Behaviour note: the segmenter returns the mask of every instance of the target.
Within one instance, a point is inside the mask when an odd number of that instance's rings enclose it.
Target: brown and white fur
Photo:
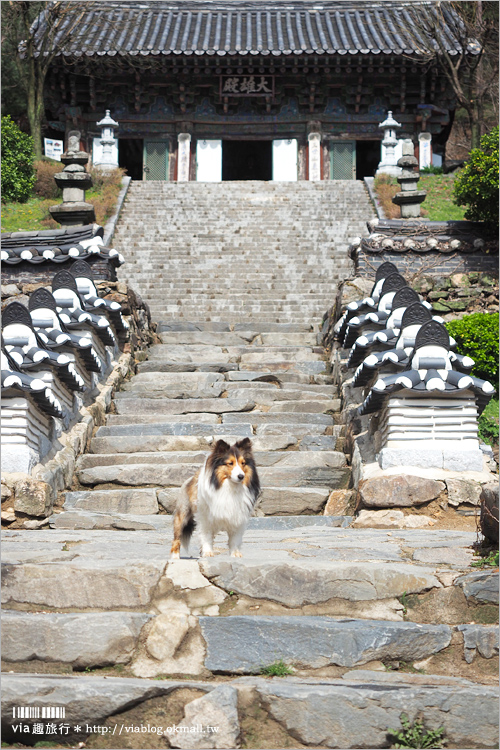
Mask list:
[[[213,538],[220,531],[227,531],[230,554],[235,557],[242,557],[240,549],[245,529],[260,493],[260,484],[249,438],[245,438],[231,446],[223,440],[218,440],[201,469],[182,486],[174,517],[174,538],[171,549],[171,559],[179,559],[181,545],[187,550],[195,525],[199,527],[201,546],[201,556],[208,557],[213,556]]]

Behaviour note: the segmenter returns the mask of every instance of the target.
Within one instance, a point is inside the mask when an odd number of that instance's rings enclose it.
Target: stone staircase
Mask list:
[[[366,234],[366,222],[374,213],[363,183],[356,181],[278,183],[244,182],[202,183],[132,182],[113,242],[128,260],[120,275],[143,296],[156,320],[171,318],[189,321],[203,320],[241,322],[316,322],[332,303],[334,290],[339,280],[351,274],[352,265],[347,255],[349,239]]]
[[[320,307],[287,308],[280,315],[252,314],[223,318],[223,298],[213,320],[208,296],[198,295],[198,315],[189,321],[178,311],[166,311],[158,329],[162,343],[151,347],[135,376],[115,395],[111,413],[76,466],[75,486],[46,530],[4,532],[3,695],[4,740],[17,742],[12,719],[15,706],[63,706],[74,744],[85,738],[87,748],[145,747],[350,748],[390,746],[389,729],[399,727],[401,714],[423,718],[427,728],[444,728],[449,747],[496,747],[498,643],[496,571],[470,569],[475,532],[434,529],[388,530],[350,528],[350,515],[323,515],[330,494],[349,491],[351,480],[339,417],[340,404],[323,350],[317,342]],[[216,537],[214,558],[199,559],[195,532],[190,557],[169,562],[173,509],[179,486],[198,468],[216,438],[231,440],[251,436],[263,490],[261,503],[245,534],[241,560],[228,556],[226,535]],[[333,301],[335,284],[330,281],[322,305],[325,310]],[[188,186],[164,186],[189,198]],[[156,296],[171,297],[158,282]],[[178,261],[173,258],[165,273],[174,273]],[[215,740],[207,727],[219,727]]]

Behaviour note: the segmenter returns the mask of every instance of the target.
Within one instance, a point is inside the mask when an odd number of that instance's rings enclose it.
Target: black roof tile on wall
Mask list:
[[[387,0],[383,2],[330,0],[305,2],[278,0],[269,3],[257,0],[252,2],[199,0],[171,2],[163,1],[107,0],[97,3],[82,4],[70,1],[75,13],[82,15],[78,25],[58,53],[68,57],[130,55],[230,55],[373,54],[416,54],[421,46],[415,26],[415,16],[427,12],[435,6],[432,2],[410,2]],[[462,49],[453,35],[445,10],[439,37],[450,54],[458,54]],[[61,23],[61,30],[55,37],[56,46],[65,38],[64,26],[70,22],[67,16]]]

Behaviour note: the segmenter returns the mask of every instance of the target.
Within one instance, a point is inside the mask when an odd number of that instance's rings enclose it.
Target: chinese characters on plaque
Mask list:
[[[220,92],[221,96],[274,96],[274,76],[250,75],[245,76],[220,76]]]

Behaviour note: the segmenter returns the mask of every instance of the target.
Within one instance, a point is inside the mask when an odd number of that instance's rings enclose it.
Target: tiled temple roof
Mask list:
[[[396,2],[392,0],[378,2],[332,1],[304,2],[277,0],[267,3],[262,2],[210,1],[146,2],[105,0],[98,3],[88,3],[89,9],[85,10],[86,3],[71,3],[82,18],[57,53],[69,57],[95,56],[201,55],[233,55],[370,54],[416,54],[424,45],[416,27],[416,16],[428,12],[434,5],[427,2]],[[441,41],[452,55],[462,50],[451,29],[456,21],[445,6],[441,29]],[[73,21],[66,15],[61,22],[61,32],[54,37],[56,46],[64,37],[64,29]]]

